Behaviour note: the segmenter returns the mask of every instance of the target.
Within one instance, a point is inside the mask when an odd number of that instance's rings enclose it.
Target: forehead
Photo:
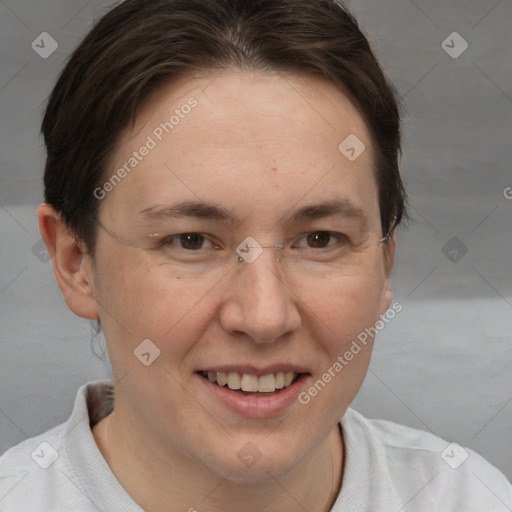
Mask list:
[[[106,177],[124,167],[123,179],[108,194],[102,205],[107,216],[133,218],[144,210],[182,201],[214,203],[236,212],[242,221],[255,214],[261,219],[270,219],[274,213],[283,215],[295,207],[335,200],[348,201],[370,218],[378,216],[377,188],[374,177],[372,145],[367,127],[354,106],[342,92],[327,81],[315,77],[273,73],[226,71],[185,79],[161,87],[148,99],[138,114],[134,128],[121,134],[118,147],[110,160]],[[347,149],[362,153],[355,159],[347,158]]]

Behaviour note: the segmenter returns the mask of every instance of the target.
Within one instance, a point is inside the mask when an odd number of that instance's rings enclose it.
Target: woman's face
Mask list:
[[[180,81],[159,89],[139,112],[134,128],[126,131],[109,163],[106,186],[96,192],[101,201],[97,248],[93,265],[94,297],[108,344],[116,387],[116,412],[129,420],[130,430],[147,439],[148,449],[168,455],[179,450],[215,474],[257,482],[288,473],[325,441],[359,390],[370,361],[371,338],[349,359],[345,356],[361,332],[373,325],[391,304],[385,253],[392,258],[393,242],[382,247],[378,198],[369,133],[356,109],[338,89],[317,77],[226,71]],[[239,386],[259,392],[245,393],[228,388]],[[285,247],[252,247],[257,244]]]

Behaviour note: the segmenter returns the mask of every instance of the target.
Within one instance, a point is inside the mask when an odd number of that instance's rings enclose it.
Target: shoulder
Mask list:
[[[88,383],[78,391],[73,412],[67,422],[57,426],[40,435],[26,440],[6,451],[0,458],[0,511],[5,512],[33,512],[50,510],[57,512],[76,509],[87,510],[91,509],[91,503],[83,489],[72,458],[69,453],[70,439],[74,438],[73,443],[84,444],[84,433],[90,432],[88,403],[94,395],[94,390],[105,383]]]
[[[71,472],[64,448],[65,424],[62,424],[42,434],[24,441],[5,452],[0,458],[0,510],[7,512],[16,512],[40,510],[40,502],[45,502],[54,485],[63,485],[62,477]]]
[[[350,468],[351,463],[357,469],[373,476],[374,482],[367,491],[390,502],[395,502],[406,510],[434,510],[425,504],[438,506],[439,510],[454,511],[464,510],[467,512],[481,510],[503,511],[512,510],[512,485],[500,471],[471,449],[462,446],[455,442],[448,442],[431,433],[383,420],[369,419],[349,408],[341,421],[346,446],[348,471],[354,476],[358,473]],[[356,456],[365,460],[357,464],[354,460]]]

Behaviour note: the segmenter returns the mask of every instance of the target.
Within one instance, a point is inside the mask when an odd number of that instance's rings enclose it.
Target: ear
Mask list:
[[[396,247],[396,231],[393,232],[388,241],[383,247],[384,255],[384,263],[385,281],[383,285],[379,314],[382,315],[388,310],[391,305],[393,298],[393,294],[391,289],[390,278],[393,266]]]
[[[43,203],[38,207],[38,217],[40,233],[51,256],[55,277],[68,306],[76,315],[88,319],[98,319],[99,315],[94,295],[92,265],[92,260],[79,246],[75,238],[69,231],[58,213],[49,204]]]

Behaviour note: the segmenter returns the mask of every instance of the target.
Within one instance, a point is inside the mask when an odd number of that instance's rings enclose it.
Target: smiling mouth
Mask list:
[[[226,388],[234,392],[245,396],[264,397],[272,396],[278,393],[282,390],[290,386],[303,374],[291,371],[283,372],[282,371],[260,376],[249,374],[233,372],[213,372],[199,371],[198,374],[212,383],[220,387]]]

